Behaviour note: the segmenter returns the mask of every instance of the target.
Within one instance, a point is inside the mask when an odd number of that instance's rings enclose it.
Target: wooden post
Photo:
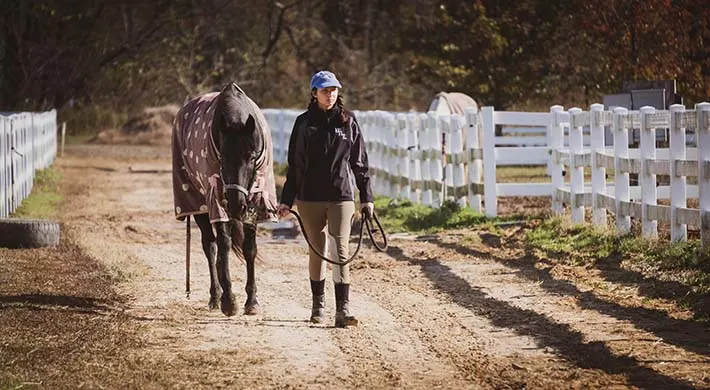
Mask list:
[[[386,196],[384,180],[383,173],[383,162],[384,157],[382,139],[384,129],[382,125],[382,113],[378,111],[374,113],[373,124],[373,131],[375,147],[374,157],[374,161],[376,169],[375,178],[375,191],[379,194]]]
[[[66,121],[64,121],[63,123],[62,121],[61,140],[61,155],[63,158],[64,154],[64,150],[66,133]]]
[[[479,131],[479,118],[477,110],[469,107],[466,111],[466,145],[465,149],[467,158],[469,182],[468,188],[469,200],[469,206],[475,211],[480,213],[482,209],[482,196],[473,189],[471,184],[483,184],[483,176],[482,161],[479,157],[475,157],[473,152],[481,148],[481,139]]]
[[[699,203],[701,227],[700,231],[701,241],[703,248],[710,248],[710,103],[704,102],[695,106],[696,112],[696,127],[698,143],[698,162],[699,166],[698,173],[699,199]]]
[[[618,234],[626,234],[630,232],[631,228],[631,222],[629,213],[625,212],[622,202],[629,202],[630,198],[629,173],[621,171],[622,165],[620,160],[629,158],[628,135],[628,126],[627,128],[628,110],[625,108],[618,107],[614,109],[613,116],[614,152],[615,184],[615,202],[616,226]]]
[[[408,149],[410,133],[409,125],[406,114],[401,113],[397,115],[397,122],[398,126],[397,130],[398,138],[397,146],[398,150],[399,179],[401,182],[401,189],[398,196],[403,199],[410,199],[411,195],[411,181],[410,168],[408,154]]]
[[[605,130],[602,121],[602,114],[605,107],[601,104],[592,104],[590,108],[590,126],[591,148],[592,204],[593,224],[599,226],[606,227],[607,219],[606,208],[601,207],[598,197],[597,199],[598,194],[606,194],[606,168],[600,165],[597,153],[601,153],[605,152]]]
[[[451,167],[451,181],[454,191],[452,194],[457,204],[462,207],[466,206],[467,196],[466,198],[467,193],[460,190],[466,185],[464,162],[462,159],[463,151],[462,117],[458,115],[452,115],[451,120],[451,128],[452,128],[449,145],[450,145],[450,150],[453,156],[449,159]]]
[[[564,108],[558,104],[550,108],[550,124],[547,133],[548,145],[550,156],[549,169],[551,177],[552,187],[552,211],[558,215],[563,213],[563,202],[557,194],[557,189],[562,189],[564,186],[564,165],[555,159],[556,153],[560,151],[564,144],[564,132],[560,122],[559,114],[563,112]]]
[[[430,129],[431,139],[430,150],[433,154],[432,160],[430,161],[431,167],[431,176],[435,186],[433,190],[433,202],[435,207],[440,207],[443,203],[445,194],[443,190],[444,182],[442,154],[442,148],[443,142],[442,133],[441,118],[435,114],[433,117],[433,123],[430,116],[430,123],[433,127]]]
[[[680,104],[675,104],[670,106],[670,153],[669,157],[670,171],[671,201],[671,240],[675,242],[687,240],[687,225],[678,220],[678,208],[687,208],[687,180],[686,176],[679,175],[677,171],[676,161],[681,160],[685,160],[687,152],[685,128],[682,124],[682,120],[685,110],[685,106]]]
[[[583,131],[582,116],[583,112],[580,108],[574,107],[569,110],[570,121],[569,140],[569,160],[570,182],[570,203],[572,223],[584,223],[585,209],[583,203],[578,205],[577,194],[584,194],[584,167],[579,161],[583,151]]]
[[[452,135],[454,130],[452,124],[453,117],[449,115],[441,115],[440,119],[442,139],[441,150],[442,174],[442,186],[441,205],[455,195],[451,193],[447,190],[453,186],[453,166],[450,158],[453,152],[452,145]]]
[[[483,138],[483,157],[484,179],[484,193],[485,215],[490,218],[497,217],[497,199],[496,176],[495,138],[494,107],[487,106],[482,108]]]
[[[413,181],[409,199],[413,203],[421,203],[421,185],[422,181],[421,172],[421,154],[419,144],[419,130],[420,126],[419,116],[415,113],[407,114],[409,134],[407,147],[409,159],[410,172],[411,174],[410,180]]]
[[[421,167],[421,197],[423,205],[431,206],[433,203],[432,199],[433,197],[430,185],[430,171],[429,136],[429,120],[427,114],[423,113],[419,115],[419,120],[418,135],[421,160],[420,169]]]
[[[657,238],[657,221],[650,218],[648,211],[648,205],[657,205],[656,174],[651,170],[656,157],[656,129],[652,126],[651,120],[656,111],[654,107],[645,106],[640,109],[641,118],[640,141],[641,173],[640,175],[640,182],[642,194],[642,236],[645,238]]]
[[[392,198],[397,198],[400,194],[400,185],[397,179],[399,176],[399,169],[397,137],[397,124],[394,115],[388,112],[384,112],[386,129],[385,136],[386,164],[385,169],[388,173],[387,188],[388,196]]]

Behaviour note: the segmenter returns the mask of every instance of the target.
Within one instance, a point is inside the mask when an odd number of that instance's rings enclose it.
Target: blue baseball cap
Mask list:
[[[319,89],[322,88],[333,87],[342,88],[340,83],[332,72],[323,70],[316,73],[312,76],[311,83],[311,89],[315,88]]]

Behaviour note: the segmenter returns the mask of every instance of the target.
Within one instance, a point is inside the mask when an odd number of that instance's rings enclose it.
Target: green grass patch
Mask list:
[[[460,207],[454,202],[447,201],[439,209],[419,204],[415,204],[408,200],[397,200],[387,197],[376,197],[375,202],[375,210],[383,226],[388,233],[392,233],[405,231],[431,233],[447,229],[451,229],[476,226],[488,229],[492,231],[497,230],[496,223],[510,220],[521,219],[518,215],[504,218],[490,219],[470,208]]]
[[[695,321],[704,322],[710,317],[707,306],[702,303],[708,300],[710,292],[710,250],[702,248],[698,240],[684,242],[672,243],[662,240],[648,240],[632,235],[619,236],[608,230],[601,230],[589,225],[572,225],[558,217],[546,220],[526,234],[526,244],[531,248],[541,250],[549,257],[560,263],[597,267],[607,272],[613,272],[617,281],[646,284],[645,294],[652,297],[662,297],[672,299],[682,308],[689,308],[695,310]]]
[[[538,182],[550,182],[551,178],[547,175],[546,166],[501,166],[496,168],[496,180],[500,183],[510,183],[519,182],[523,183]]]
[[[11,217],[34,219],[55,218],[57,215],[57,209],[59,204],[62,200],[62,196],[59,194],[58,187],[61,180],[61,176],[54,168],[50,167],[43,170],[37,170],[35,173],[35,178],[32,191],[28,198],[24,199]]]
[[[283,176],[285,177],[288,171],[288,164],[284,163],[280,163],[274,162],[274,175],[277,176]]]

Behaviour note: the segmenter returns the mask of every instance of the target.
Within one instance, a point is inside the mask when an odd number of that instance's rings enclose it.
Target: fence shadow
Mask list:
[[[692,386],[684,382],[657,372],[649,368],[641,366],[636,358],[615,356],[602,342],[585,343],[583,333],[573,329],[568,325],[555,322],[546,316],[531,310],[515,307],[504,301],[489,297],[480,289],[470,285],[467,281],[454,273],[451,268],[436,260],[424,260],[406,256],[399,247],[390,246],[386,254],[400,261],[405,261],[420,268],[422,273],[429,279],[438,290],[447,294],[453,302],[481,317],[487,318],[494,326],[511,329],[520,335],[528,336],[535,340],[540,347],[549,347],[555,350],[557,354],[583,369],[599,369],[611,375],[623,374],[632,385],[649,389],[692,389]],[[567,286],[565,294],[577,290]],[[491,257],[486,254],[480,253],[481,257]],[[451,245],[454,249],[463,247]],[[450,246],[439,242],[443,246]]]
[[[688,304],[693,311],[695,319],[706,318],[710,315],[710,294],[706,293],[699,293],[695,292],[688,286],[675,281],[665,281],[654,278],[650,278],[639,272],[621,268],[621,259],[617,257],[608,257],[600,259],[595,263],[595,267],[600,271],[602,276],[605,280],[614,282],[620,285],[637,288],[639,293],[646,297],[667,299],[679,304]]]
[[[583,292],[571,282],[555,279],[548,269],[539,269],[534,265],[541,260],[536,257],[528,254],[514,259],[500,257],[456,244],[442,242],[438,240],[433,242],[443,248],[450,249],[467,256],[489,259],[514,269],[518,271],[518,275],[526,279],[537,283],[546,291],[557,294],[562,294],[577,297],[580,308],[593,310],[617,319],[631,322],[637,327],[651,333],[664,340],[665,342],[705,356],[710,356],[710,336],[705,328],[691,321],[671,318],[661,311],[639,307],[628,307],[600,299],[591,292]]]

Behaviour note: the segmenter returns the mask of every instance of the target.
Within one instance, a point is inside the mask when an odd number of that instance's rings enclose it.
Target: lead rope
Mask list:
[[[297,212],[292,209],[288,211],[295,216],[303,233],[305,239],[310,249],[314,251],[321,259],[331,264],[341,266],[349,264],[357,255],[361,247],[364,230],[367,229],[369,237],[373,245],[378,251],[382,252],[386,251],[388,244],[387,237],[376,214],[374,213],[370,216],[368,213],[362,217],[358,242],[355,252],[345,261],[337,261],[328,258],[313,246],[308,236],[301,217]],[[373,231],[377,232],[378,229],[383,237],[383,245],[381,246],[377,243],[373,235]],[[377,226],[377,231],[375,230],[373,224],[373,218]]]
[[[186,218],[186,282],[186,298],[189,299],[190,297],[190,250],[191,234],[190,215],[187,215]]]

